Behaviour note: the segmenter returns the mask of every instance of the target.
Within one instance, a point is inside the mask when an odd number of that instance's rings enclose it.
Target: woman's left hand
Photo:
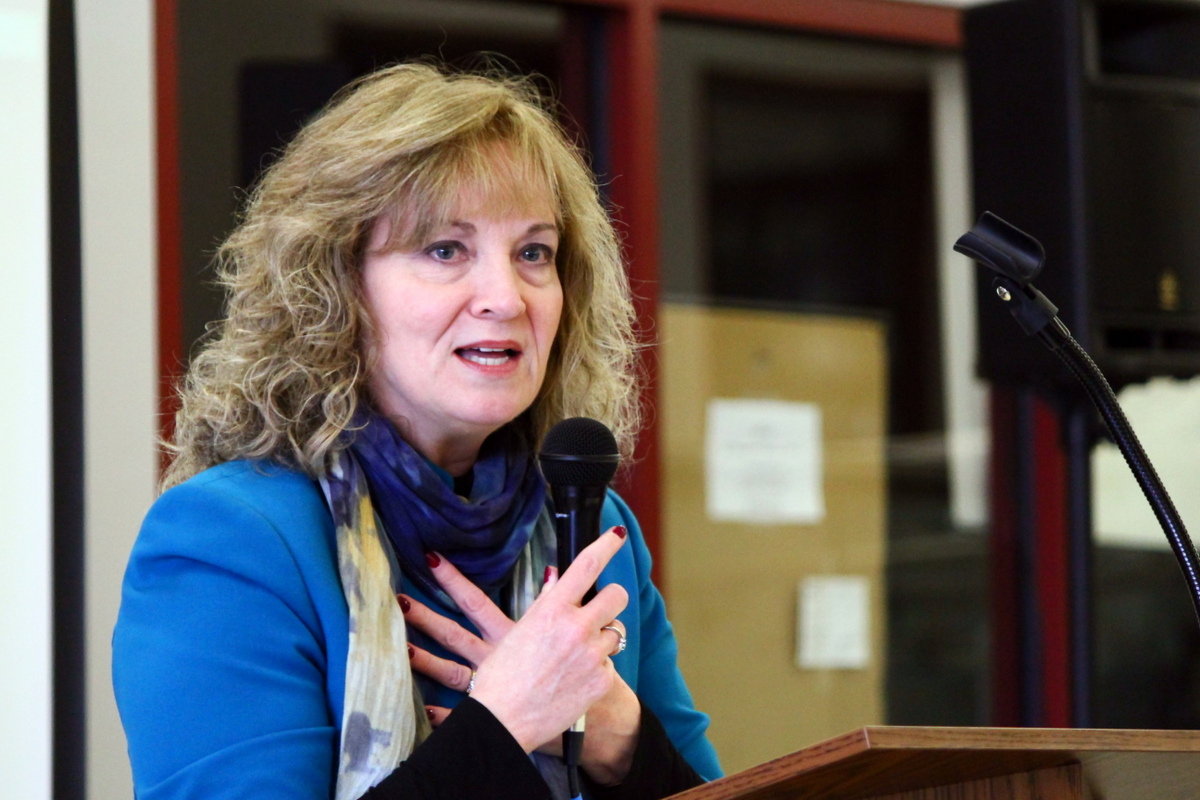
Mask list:
[[[481,664],[515,624],[487,596],[443,557],[432,571],[441,586],[480,632],[479,636],[409,597],[401,595],[399,599],[406,621],[476,667]],[[602,785],[616,784],[628,773],[640,726],[640,703],[631,688],[616,674],[611,690],[587,710],[587,725],[581,764],[591,779]],[[452,689],[465,692],[471,679],[472,669],[460,663],[436,656],[424,649],[410,645],[409,653],[413,669]],[[452,712],[444,707],[426,706],[432,725],[436,728]],[[556,737],[537,748],[541,752],[561,755],[562,737]],[[553,585],[557,578],[556,570],[549,568],[543,591]]]

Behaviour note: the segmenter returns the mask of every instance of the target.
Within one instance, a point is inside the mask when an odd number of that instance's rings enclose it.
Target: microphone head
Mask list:
[[[539,455],[539,462],[546,480],[553,486],[586,485],[605,485],[613,478],[619,462],[619,452],[615,438],[610,430],[601,422],[587,417],[574,417],[559,422],[548,432]]]

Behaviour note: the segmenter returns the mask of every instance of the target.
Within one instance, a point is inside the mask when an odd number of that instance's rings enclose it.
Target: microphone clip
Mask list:
[[[1008,306],[1010,312],[1027,335],[1036,335],[1057,318],[1058,308],[1030,282],[1039,275],[1045,263],[1045,251],[1039,241],[994,214],[985,211],[971,230],[961,236],[954,244],[954,250],[971,258],[998,273],[993,282],[993,287],[998,298]]]

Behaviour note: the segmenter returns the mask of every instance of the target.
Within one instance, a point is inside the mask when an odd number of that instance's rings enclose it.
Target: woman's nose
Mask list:
[[[472,305],[472,310],[475,315],[499,319],[512,319],[524,313],[526,306],[521,290],[521,279],[516,267],[506,255],[481,258],[476,275],[476,293]]]

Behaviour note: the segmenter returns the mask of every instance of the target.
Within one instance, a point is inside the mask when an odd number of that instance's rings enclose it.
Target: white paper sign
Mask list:
[[[708,403],[706,435],[706,511],[711,520],[764,524],[813,523],[821,521],[825,516],[820,408],[814,404],[773,400],[714,398]]]
[[[799,629],[798,633],[797,664],[801,669],[865,669],[870,661],[869,579],[864,575],[821,575],[806,578],[799,584],[798,599]]]

